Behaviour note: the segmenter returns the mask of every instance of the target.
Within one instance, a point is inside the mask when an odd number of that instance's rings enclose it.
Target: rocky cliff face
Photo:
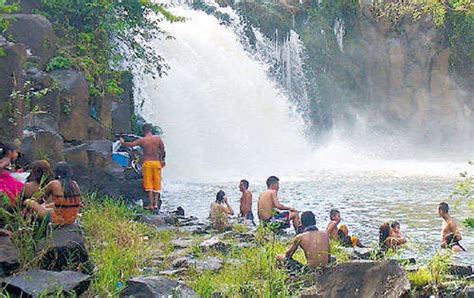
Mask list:
[[[10,24],[5,32],[0,36],[0,45],[3,55],[0,56],[0,141],[20,143],[23,156],[22,162],[27,163],[37,159],[49,159],[53,164],[62,160],[71,163],[76,170],[76,179],[82,182],[83,188],[96,188],[104,190],[115,187],[114,194],[120,195],[120,187],[108,185],[121,177],[125,180],[123,170],[114,167],[111,163],[111,144],[109,140],[113,133],[130,133],[133,108],[132,77],[124,72],[122,86],[125,91],[121,96],[108,95],[92,97],[89,92],[89,84],[83,73],[72,68],[50,70],[47,66],[58,50],[57,36],[50,22],[44,16],[32,14],[34,1],[24,1],[23,14],[1,14],[0,18],[9,20]]]
[[[383,17],[377,17],[369,5],[359,6],[343,5],[328,7],[308,2],[303,5],[295,1],[284,1],[278,4],[271,3],[241,2],[232,4],[240,13],[246,23],[258,29],[278,46],[284,44],[291,31],[298,33],[305,48],[304,67],[307,90],[310,97],[311,119],[318,134],[335,126],[347,131],[349,135],[363,134],[369,131],[375,135],[387,135],[391,137],[404,138],[411,143],[418,144],[444,145],[448,143],[473,144],[474,136],[474,84],[456,84],[461,74],[467,82],[466,74],[455,73],[452,65],[453,51],[449,43],[446,28],[436,26],[430,15],[424,15],[415,21],[411,16],[406,16],[394,23]],[[363,118],[363,129],[358,125]]]

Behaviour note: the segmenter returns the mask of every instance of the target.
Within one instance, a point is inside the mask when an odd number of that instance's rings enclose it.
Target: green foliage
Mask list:
[[[338,240],[336,240],[330,239],[330,255],[334,257],[335,257],[337,264],[346,263],[350,261],[350,255],[348,251],[344,248]]]
[[[56,31],[62,38],[60,44],[66,48],[72,44],[74,48],[63,51],[57,59],[53,59],[48,67],[52,69],[67,67],[71,64],[84,73],[86,78],[93,86],[90,90],[92,96],[103,96],[106,92],[115,93],[123,92],[118,86],[118,81],[112,69],[120,66],[120,63],[143,61],[142,72],[154,75],[162,75],[166,68],[164,61],[152,46],[146,42],[163,34],[159,27],[159,22],[164,19],[172,21],[182,20],[170,14],[164,7],[149,0],[126,0],[122,1],[104,0],[80,0],[76,1],[62,0],[41,0],[39,12],[47,17],[53,24]],[[156,13],[158,17],[148,17],[151,13]]]
[[[472,217],[468,218],[467,218],[462,221],[463,224],[468,227],[473,228],[474,228],[474,218]]]
[[[7,56],[7,52],[5,50],[1,45],[0,48],[0,58],[3,58]]]
[[[138,135],[142,135],[142,128],[145,123],[147,123],[144,118],[140,115],[136,113],[133,115],[132,116],[132,133]],[[160,135],[162,135],[163,134],[162,129],[158,126],[154,125],[153,124],[152,129],[153,134]]]
[[[456,189],[450,194],[449,199],[454,199],[457,205],[462,202],[466,202],[468,208],[474,211],[474,175],[467,171],[460,174],[463,179],[456,184]],[[474,227],[474,218],[467,218],[462,221],[467,226]],[[468,163],[472,166],[474,165],[473,160]]]
[[[70,59],[66,57],[60,56],[56,56],[52,58],[51,58],[46,67],[46,71],[50,72],[51,71],[59,69],[66,69],[70,67],[71,65],[72,64]]]
[[[81,219],[81,223],[84,229],[86,240],[86,244],[92,261],[97,267],[93,279],[91,287],[89,290],[89,295],[94,296],[116,296],[121,289],[121,285],[132,275],[139,273],[139,268],[143,267],[149,256],[147,252],[150,248],[148,240],[148,235],[154,234],[154,229],[145,224],[133,220],[135,216],[134,211],[121,201],[106,197],[102,199],[93,194],[83,196],[83,201],[85,205]]]
[[[431,282],[435,287],[439,287],[445,279],[448,269],[449,264],[451,260],[451,255],[450,251],[445,251],[437,250],[436,252],[428,262],[427,267],[430,274]]]
[[[415,271],[409,272],[407,272],[407,277],[409,280],[412,286],[417,287],[423,287],[429,284],[432,280],[430,271],[425,267],[421,267]]]

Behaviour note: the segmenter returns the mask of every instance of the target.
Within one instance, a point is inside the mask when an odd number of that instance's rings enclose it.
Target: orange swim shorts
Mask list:
[[[159,161],[152,161],[148,160],[143,162],[142,170],[143,178],[143,187],[145,191],[149,191],[158,192],[161,190],[161,162]]]

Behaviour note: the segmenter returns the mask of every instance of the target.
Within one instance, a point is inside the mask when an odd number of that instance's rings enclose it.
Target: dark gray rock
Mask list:
[[[18,251],[11,241],[9,237],[0,237],[0,277],[5,277],[11,274],[15,270],[19,267]]]
[[[36,57],[39,64],[42,68],[46,65],[56,52],[56,46],[57,38],[50,22],[44,16],[35,14],[14,14],[10,15],[3,15],[3,18],[11,18],[11,23],[7,30],[6,34],[11,36],[15,42],[24,44],[28,48],[32,55]]]
[[[45,239],[40,242],[37,248],[37,253],[44,253],[41,264],[41,269],[57,271],[61,271],[66,269],[80,271],[89,271],[88,254],[85,245],[85,241],[81,229],[75,225],[69,225],[54,229]]]
[[[473,273],[473,271],[472,266],[468,265],[462,265],[452,264],[448,266],[448,274],[453,275],[459,277],[468,277],[472,275]]]
[[[36,131],[41,130],[57,134],[59,130],[59,127],[56,118],[51,114],[47,112],[39,111],[41,112],[37,112],[31,113],[24,117],[24,129],[32,131]]]
[[[138,277],[134,277],[129,279],[126,286],[120,294],[120,297],[134,297],[138,298],[159,297],[169,297],[173,296],[184,297],[192,297],[197,296],[195,292],[191,289],[185,285],[177,281],[157,276],[140,276]]]
[[[180,268],[184,268],[188,267],[189,263],[189,258],[187,257],[180,257],[176,259],[171,263],[172,267],[176,269]]]
[[[39,128],[34,130],[25,130],[23,139],[20,146],[21,150],[24,155],[24,159],[30,162],[41,159],[48,159],[55,162],[62,161],[64,160],[63,152],[64,146],[63,140],[61,136],[56,132],[40,129]]]
[[[474,286],[466,286],[463,291],[462,294],[466,296],[464,297],[470,298],[474,298]]]
[[[172,269],[164,270],[159,272],[160,275],[171,276],[177,275],[179,274],[187,271],[187,268],[180,268],[176,269]]]
[[[165,225],[174,225],[179,223],[178,218],[175,216],[165,213],[161,213],[163,214],[153,215],[147,215],[143,217],[143,221],[150,224],[155,226],[158,227]]]
[[[41,270],[30,270],[11,277],[0,279],[0,282],[8,294],[24,297],[25,295],[28,297],[38,297],[42,295],[57,294],[59,290],[64,293],[74,292],[77,296],[81,294],[89,287],[89,276],[78,272],[68,271],[57,272]]]
[[[405,293],[410,289],[410,283],[406,276],[405,272],[394,259],[380,262],[366,261],[356,261],[349,263],[341,264],[331,268],[318,272],[313,275],[315,285],[302,291],[299,297],[399,297]]]
[[[220,240],[216,237],[213,237],[209,239],[202,242],[199,246],[204,252],[206,252],[210,250],[215,250],[221,252],[225,254],[227,253],[230,247],[230,245]]]
[[[193,245],[193,240],[191,239],[178,239],[170,241],[170,244],[174,246],[174,248],[183,249],[183,248],[187,248]]]
[[[129,72],[124,72],[122,75],[122,80],[120,86],[124,91],[118,98],[114,98],[111,103],[112,117],[112,130],[115,134],[128,133],[132,133],[132,125],[131,121],[134,111],[133,88],[133,75]]]

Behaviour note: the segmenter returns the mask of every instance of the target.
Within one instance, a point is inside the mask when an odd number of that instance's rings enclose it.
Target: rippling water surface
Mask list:
[[[417,176],[400,177],[365,175],[367,176],[322,175],[311,180],[287,181],[281,176],[280,191],[281,201],[302,211],[310,210],[315,213],[319,227],[325,227],[329,219],[328,213],[330,209],[335,208],[341,210],[342,222],[348,225],[351,234],[358,235],[364,244],[369,245],[377,242],[378,232],[378,226],[385,221],[391,221],[396,220],[400,222],[402,231],[410,242],[410,254],[419,255],[423,257],[431,255],[439,244],[441,220],[437,215],[437,203],[447,200],[448,195],[453,191],[456,180],[443,177]],[[215,193],[221,188],[227,193],[234,210],[238,210],[239,202],[238,181],[230,183],[211,184],[207,183],[169,183],[165,185],[164,198],[169,207],[183,206],[188,214],[203,218],[207,217],[210,203],[215,199]],[[474,230],[462,226],[461,219],[474,214],[462,203],[458,205],[450,200],[451,213],[460,227],[463,235],[462,244],[469,252],[459,254],[455,257],[462,263],[474,264]],[[250,181],[254,200],[253,210],[256,215],[256,201],[259,192],[265,189],[264,181]]]

